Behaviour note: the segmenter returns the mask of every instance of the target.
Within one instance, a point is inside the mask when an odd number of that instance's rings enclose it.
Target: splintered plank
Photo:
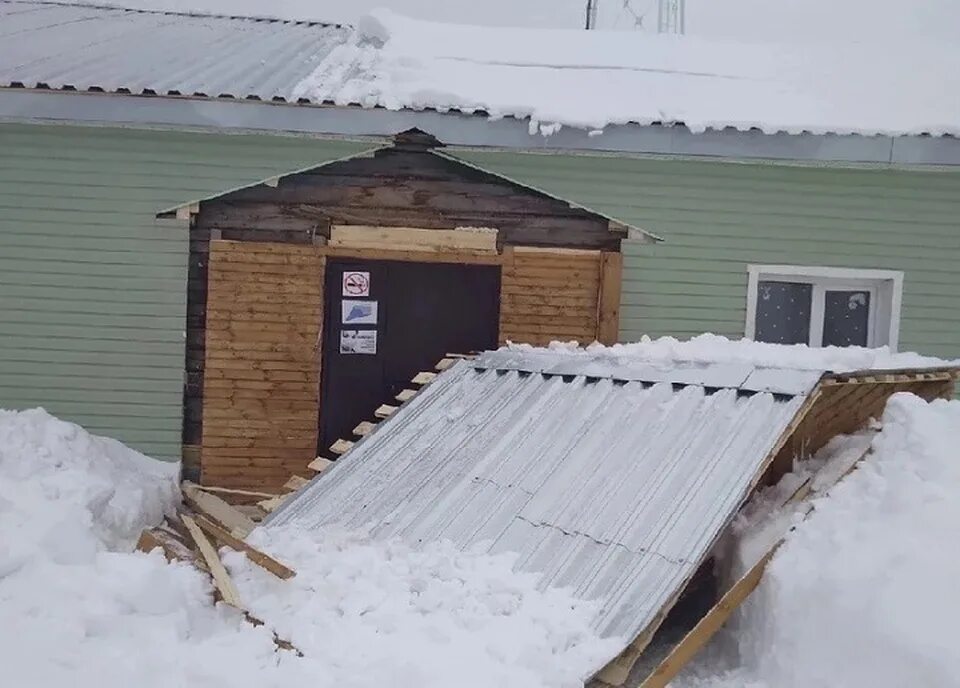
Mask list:
[[[292,475],[284,485],[283,488],[289,491],[296,491],[308,484],[311,482],[307,479],[297,475]]]
[[[154,528],[142,532],[135,547],[139,551],[147,553],[155,549],[160,549],[163,553],[168,562],[182,561],[189,562],[194,562],[195,558],[191,549],[167,531],[161,528]]]
[[[306,467],[318,473],[321,473],[331,466],[334,462],[330,460],[323,457],[318,457]]]
[[[289,495],[284,495],[282,496],[276,496],[269,499],[258,502],[258,506],[263,509],[268,513],[271,513],[275,510],[280,507]]]
[[[368,421],[363,421],[356,426],[353,430],[353,434],[359,437],[363,437],[369,434],[376,428],[376,424]]]
[[[409,389],[405,389],[398,393],[395,397],[396,400],[402,403],[406,402],[413,398],[417,393],[415,390]]]
[[[352,447],[354,443],[350,441],[342,439],[338,439],[330,448],[330,451],[335,454],[339,455],[343,455]]]
[[[188,482],[183,482],[182,487],[184,499],[189,506],[221,524],[235,536],[244,539],[256,526],[254,521],[217,496],[200,490],[198,485]]]
[[[215,586],[219,593],[224,603],[242,610],[239,593],[234,583],[230,577],[213,546],[193,518],[186,514],[182,514],[181,518],[209,569]]]
[[[289,579],[296,575],[295,571],[266,554],[232,535],[214,522],[200,515],[196,520],[201,529],[220,543],[246,555],[251,561],[281,579]]]
[[[386,404],[382,404],[381,406],[377,408],[374,414],[377,418],[384,419],[388,418],[391,415],[397,410],[396,406]]]
[[[429,383],[433,381],[437,376],[435,372],[422,371],[413,378],[411,382],[418,385],[424,385]]]

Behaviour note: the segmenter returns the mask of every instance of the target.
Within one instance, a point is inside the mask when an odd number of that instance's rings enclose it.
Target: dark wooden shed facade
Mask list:
[[[200,480],[206,484],[249,489],[277,489],[293,474],[308,475],[307,465],[344,424],[360,421],[381,403],[392,401],[393,381],[429,366],[453,348],[484,348],[508,341],[543,344],[555,339],[613,343],[618,337],[622,241],[631,229],[611,219],[449,157],[434,138],[416,131],[397,136],[393,145],[186,206],[176,212],[191,224],[184,429],[185,455],[199,456]]]

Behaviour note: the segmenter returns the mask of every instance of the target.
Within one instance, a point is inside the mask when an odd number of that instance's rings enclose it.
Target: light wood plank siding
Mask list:
[[[748,263],[788,264],[901,270],[905,272],[900,348],[951,358],[960,357],[960,177],[960,170],[920,170],[817,167],[624,157],[494,153],[458,152],[457,156],[657,233],[667,240],[656,247],[623,242],[624,273],[620,320],[620,340],[633,342],[643,335],[688,337],[706,331],[737,338],[744,336]]]
[[[369,148],[369,144],[282,137],[207,134],[84,127],[0,124],[0,408],[18,409],[40,406],[67,420],[80,423],[93,432],[114,437],[157,458],[180,458],[188,240],[186,228],[155,221],[155,213],[172,205]]]
[[[322,306],[323,259],[314,246],[271,243],[211,241],[208,277],[204,403],[201,457],[201,482],[226,487],[278,491],[294,472],[306,474],[306,465],[316,457],[319,404],[319,349]]]
[[[600,283],[601,252],[536,250],[537,249],[509,248],[501,274],[500,341],[541,345],[557,339],[594,342],[598,333],[598,314]]]

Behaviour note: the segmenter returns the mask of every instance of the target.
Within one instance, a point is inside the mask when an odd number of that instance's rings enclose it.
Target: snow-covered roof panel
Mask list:
[[[594,625],[604,636],[631,639],[644,629],[695,572],[717,536],[750,491],[775,443],[805,401],[803,392],[792,396],[690,385],[498,369],[462,360],[401,408],[327,472],[274,515],[268,526],[294,523],[309,528],[331,525],[369,529],[376,539],[397,537],[414,545],[444,538],[460,548],[515,553],[517,570],[541,575],[541,585],[570,587],[578,597],[598,602]]]
[[[305,22],[148,11],[36,1],[0,0],[0,86],[140,93],[170,94],[195,96],[291,100],[294,86],[313,71],[333,47],[345,41],[350,31],[337,26]]]
[[[894,50],[888,43],[761,45],[716,42],[692,37],[638,35],[634,33],[545,30],[459,26],[416,21],[381,10],[362,19],[348,42],[336,47],[294,92],[304,98],[373,107],[481,111],[494,117],[511,116],[531,119],[531,129],[552,134],[561,125],[598,130],[610,124],[684,124],[694,132],[731,127],[741,130],[759,129],[767,133],[960,134],[960,72],[953,67],[960,61],[960,49],[954,44],[915,44]]]

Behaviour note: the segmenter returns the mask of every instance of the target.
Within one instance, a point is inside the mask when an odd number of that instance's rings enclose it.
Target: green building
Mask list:
[[[155,219],[160,210],[362,151],[414,126],[435,135],[454,156],[659,235],[659,244],[625,244],[620,340],[669,335],[684,338],[704,332],[773,341],[882,346],[960,359],[960,141],[950,136],[775,135],[727,129],[695,134],[681,126],[621,125],[598,137],[569,127],[549,137],[529,133],[528,122],[449,112],[375,109],[291,101],[292,89],[321,57],[310,47],[342,43],[347,29],[317,24],[204,17],[0,0],[0,239],[0,409],[38,406],[160,458],[180,457],[184,378],[186,303],[189,237],[184,223]],[[93,43],[74,27],[98,24],[107,38]],[[37,55],[36,45],[61,46],[57,55]],[[160,54],[169,56],[170,69],[156,70]],[[311,55],[301,63],[289,58],[299,51]]]

